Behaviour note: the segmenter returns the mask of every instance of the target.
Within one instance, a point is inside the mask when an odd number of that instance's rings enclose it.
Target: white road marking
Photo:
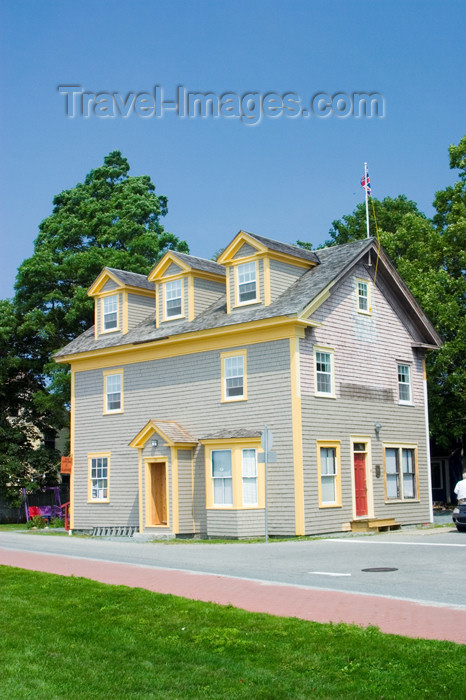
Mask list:
[[[370,544],[395,545],[393,544],[416,546],[427,546],[450,547],[466,547],[466,544],[446,543],[415,542],[404,542],[396,540],[384,541],[376,541],[371,539],[371,541],[342,538],[330,538],[325,540],[327,542],[341,542],[361,544]]]
[[[320,575],[338,577],[350,576],[353,574],[349,573],[342,573],[330,572],[314,571],[310,571],[309,574]]]

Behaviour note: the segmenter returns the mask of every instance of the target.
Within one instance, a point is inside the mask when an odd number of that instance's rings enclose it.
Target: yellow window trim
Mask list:
[[[185,318],[185,301],[184,297],[185,293],[185,288],[184,279],[186,275],[183,272],[183,275],[178,275],[175,277],[171,277],[165,281],[165,280],[158,285],[162,287],[162,321],[164,322],[182,319]],[[181,314],[177,314],[176,316],[166,316],[166,284],[176,280],[181,279]]]
[[[247,349],[242,350],[230,351],[220,353],[221,367],[221,403],[229,403],[241,401],[245,401],[248,399],[247,390]],[[241,355],[243,358],[243,395],[236,397],[228,397],[226,390],[225,365],[225,360],[232,357],[236,357]]]
[[[323,346],[314,345],[313,348],[314,381],[314,395],[319,398],[325,398],[334,399],[336,398],[335,381],[335,371],[334,352],[334,348]],[[317,377],[316,354],[318,352],[326,353],[330,354],[331,370],[331,393],[327,394],[328,393],[318,392],[317,387]]]
[[[97,452],[95,453],[88,453],[88,498],[87,502],[91,504],[102,504],[110,502],[110,467],[111,463],[110,458],[111,452]],[[92,490],[91,467],[91,463],[92,459],[97,459],[100,458],[107,458],[107,499],[92,499]]]
[[[122,368],[107,370],[103,372],[103,415],[112,415],[122,413],[124,412],[124,369]],[[121,377],[120,396],[120,409],[114,410],[107,410],[107,376],[118,375],[118,373]]]
[[[371,285],[371,281],[368,279],[360,278],[356,277],[356,297],[357,313],[368,316],[372,315]],[[359,306],[359,283],[365,284],[367,287],[367,298],[368,310],[361,310]]]
[[[243,438],[208,440],[200,440],[205,447],[205,472],[206,494],[206,509],[227,511],[238,510],[256,510],[265,508],[265,464],[257,462],[258,505],[243,505],[242,480],[242,449],[256,449],[256,460],[262,451],[259,437],[257,438]],[[233,505],[214,505],[213,498],[213,488],[211,466],[211,453],[216,450],[227,450],[231,451]]]
[[[419,480],[418,443],[385,442],[382,443],[383,457],[384,491],[385,505],[405,503],[420,503]],[[388,448],[401,450],[404,449],[414,450],[414,461],[416,480],[416,497],[411,499],[402,497],[393,499],[387,497],[387,485],[386,462],[386,449]],[[401,492],[403,491],[402,474],[402,463],[400,460],[400,482]]]
[[[234,308],[242,307],[241,308],[251,305],[261,303],[260,290],[260,278],[259,261],[255,258],[250,260],[243,258],[241,258],[238,263],[233,265],[234,279]],[[254,262],[256,269],[256,298],[243,302],[239,301],[238,272],[238,266],[241,264],[246,264],[249,262]]]
[[[120,298],[121,290],[113,290],[110,292],[101,294],[98,298],[99,299],[98,303],[100,304],[100,335],[112,333],[116,332],[121,331],[120,316],[120,310],[121,302]],[[110,329],[104,329],[104,299],[111,296],[115,296],[117,301],[117,327]]]
[[[316,440],[317,458],[318,486],[319,508],[325,509],[328,508],[339,508],[342,506],[341,485],[341,469],[340,446],[340,440]],[[322,503],[321,468],[321,448],[335,448],[336,468],[336,503]]]

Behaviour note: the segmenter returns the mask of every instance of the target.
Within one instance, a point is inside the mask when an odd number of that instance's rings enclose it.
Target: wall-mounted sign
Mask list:
[[[61,468],[60,470],[62,474],[71,474],[72,472],[72,457],[66,456],[62,456],[61,459]]]

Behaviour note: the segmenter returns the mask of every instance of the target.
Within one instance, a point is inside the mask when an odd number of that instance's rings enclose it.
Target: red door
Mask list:
[[[366,478],[366,474],[365,461],[366,457],[364,453],[354,453],[354,466],[355,488],[356,510],[356,516],[366,516],[368,512],[367,507]]]

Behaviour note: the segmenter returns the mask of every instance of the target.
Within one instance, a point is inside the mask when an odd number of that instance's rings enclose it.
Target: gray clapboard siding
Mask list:
[[[264,509],[251,509],[249,510],[230,510],[226,511],[210,510],[207,511],[207,536],[212,537],[238,538],[257,537],[264,536],[265,528],[265,513]]]
[[[112,291],[118,288],[119,288],[119,286],[114,280],[110,279],[109,278],[103,286],[101,291],[103,292],[107,292]]]
[[[194,524],[194,467],[192,450],[187,450],[177,449],[178,476],[179,510],[179,534],[190,534],[196,531]]]
[[[128,296],[128,329],[131,329],[146,319],[151,312],[153,313],[154,323],[155,321],[155,295],[151,299],[151,297],[129,293]]]
[[[383,294],[377,289],[372,288],[372,316],[358,314],[356,304],[356,277],[368,278],[367,270],[361,265],[334,290],[331,297],[312,315],[312,319],[323,323],[324,327],[309,330],[300,342],[300,367],[302,402],[306,533],[340,531],[343,523],[353,519],[353,499],[351,475],[353,470],[350,435],[371,436],[374,516],[379,518],[394,517],[403,524],[423,522],[429,519],[429,503],[426,440],[424,422],[422,355],[412,348],[412,339]],[[418,451],[420,502],[384,503],[383,442],[416,444]],[[342,508],[318,508],[317,458],[316,440],[340,440],[341,447],[342,491]],[[313,345],[334,348],[336,399],[315,397]],[[397,365],[399,360],[411,364],[413,406],[398,405]],[[375,421],[382,424],[380,439],[376,439],[374,428]],[[375,464],[380,464],[381,474],[379,480],[375,476]]]
[[[248,257],[257,254],[258,250],[252,246],[246,243],[244,243],[237,252],[232,259],[236,259]]]
[[[271,301],[273,301],[290,287],[306,270],[301,267],[296,266],[286,263],[270,259],[270,279]]]
[[[164,273],[162,277],[167,277],[174,276],[183,272],[183,269],[179,266],[174,263],[171,263]]]
[[[213,303],[225,294],[225,283],[223,282],[219,283],[214,281],[196,277],[194,277],[194,315],[196,316],[204,311]]]
[[[288,340],[251,345],[247,349],[248,401],[221,403],[221,369],[220,350],[127,365],[124,369],[124,414],[103,415],[103,369],[76,373],[75,502],[75,528],[85,528],[91,516],[106,509],[105,524],[126,524],[132,510],[126,504],[137,496],[138,452],[127,445],[150,419],[176,420],[194,436],[200,438],[223,429],[262,429],[266,423],[273,431],[279,460],[275,466],[275,477],[269,487],[269,525],[271,534],[295,534],[292,444],[291,399]],[[87,453],[110,451],[112,455],[112,469],[111,504],[87,504]],[[206,531],[205,515],[201,511],[201,502],[205,507],[204,462],[203,449],[195,450],[195,519],[202,533]]]

